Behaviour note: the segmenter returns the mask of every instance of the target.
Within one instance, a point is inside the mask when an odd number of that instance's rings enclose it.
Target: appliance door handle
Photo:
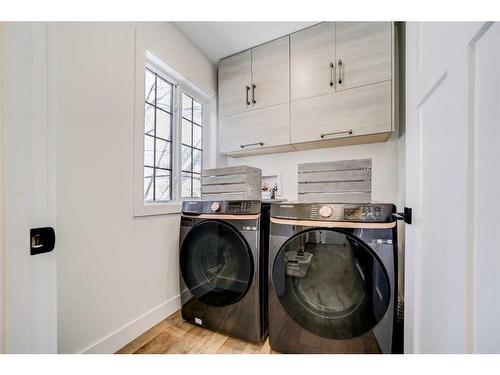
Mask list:
[[[335,68],[335,64],[332,62],[330,62],[330,83],[329,83],[332,88],[334,85]]]
[[[245,144],[241,144],[240,147],[243,148],[250,146],[254,146],[258,145],[260,146],[264,146],[264,143],[262,142],[255,142],[257,143]]]
[[[250,87],[248,86],[246,86],[246,105],[250,105],[249,97],[249,93]]]
[[[256,85],[254,84],[252,84],[252,103],[255,104],[256,104],[255,95],[255,91]]]
[[[351,129],[348,130],[335,132],[329,133],[323,133],[321,134],[321,138],[324,138],[332,136],[346,134],[351,135],[353,134],[353,130]]]

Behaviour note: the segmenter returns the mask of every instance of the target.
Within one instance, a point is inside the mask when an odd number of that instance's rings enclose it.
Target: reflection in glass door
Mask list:
[[[203,303],[213,306],[226,306],[238,302],[246,293],[252,281],[254,267],[253,260],[248,244],[241,234],[229,224],[213,220],[208,220],[197,224],[192,228],[182,243],[180,258],[181,273],[184,280],[191,293]]]
[[[388,275],[381,262],[369,247],[353,236],[330,229],[314,229],[297,234],[284,244],[277,255],[273,267],[273,283],[281,304],[287,313],[303,328],[319,336],[332,339],[350,339],[361,335],[372,329],[384,316],[390,301],[390,291]]]

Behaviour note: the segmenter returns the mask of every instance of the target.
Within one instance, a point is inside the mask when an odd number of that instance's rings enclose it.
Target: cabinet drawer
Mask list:
[[[391,81],[379,83],[358,88],[291,102],[291,143],[297,143],[345,137],[388,132],[392,131],[392,111]]]
[[[248,150],[280,145],[289,144],[290,140],[289,111],[289,103],[246,112],[230,116],[220,118],[219,130],[220,152],[224,153],[226,152]]]

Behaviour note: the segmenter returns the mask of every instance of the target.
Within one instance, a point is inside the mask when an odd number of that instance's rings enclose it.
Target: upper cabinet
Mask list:
[[[335,77],[335,66],[336,62],[335,51],[335,22],[324,22],[295,33],[290,35],[290,42],[291,56],[290,60],[291,80],[291,101],[295,100],[312,97],[333,92],[335,89],[336,78]]]
[[[254,109],[257,109],[289,102],[289,36],[287,36],[256,47],[251,50],[252,60],[252,84],[251,101]]]
[[[349,89],[379,82],[390,80],[392,76],[392,22],[336,22],[336,46],[337,90]]]
[[[249,99],[251,82],[251,51],[248,50],[220,61],[219,68],[219,103],[220,115],[223,116],[241,112],[249,109],[250,105]]]
[[[219,108],[220,116],[226,116],[289,102],[289,35],[224,59],[219,64]]]
[[[390,22],[324,22],[221,60],[219,66],[219,149],[228,156],[241,156],[258,153],[267,153],[361,143],[380,142],[388,139],[394,129],[395,109],[394,54],[394,24]]]

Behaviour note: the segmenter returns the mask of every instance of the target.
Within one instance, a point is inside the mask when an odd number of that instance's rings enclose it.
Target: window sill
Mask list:
[[[152,216],[159,215],[165,215],[180,214],[182,205],[182,202],[176,201],[175,202],[153,203],[148,203],[140,202],[143,203],[137,206],[139,207],[134,207],[134,217]]]

